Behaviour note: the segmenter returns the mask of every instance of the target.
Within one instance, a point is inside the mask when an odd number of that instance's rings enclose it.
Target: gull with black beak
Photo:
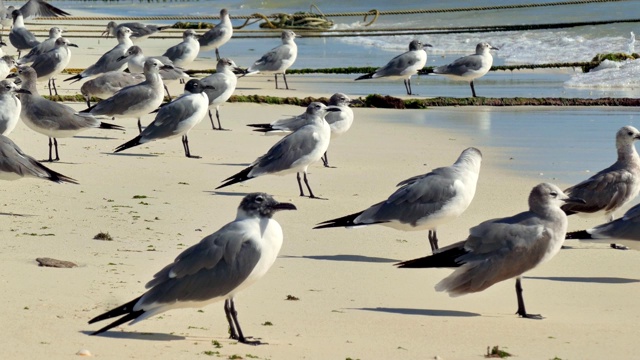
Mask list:
[[[257,177],[270,174],[277,175],[284,175],[296,172],[301,197],[304,193],[301,182],[300,172],[304,172],[304,181],[308,190],[310,198],[317,198],[312,191],[307,180],[307,170],[308,166],[320,160],[322,156],[326,151],[330,143],[331,131],[329,125],[323,118],[328,111],[337,111],[318,102],[312,102],[307,108],[307,124],[282,139],[269,149],[266,154],[259,157],[249,167],[226,179],[216,189],[222,188]]]
[[[401,268],[457,268],[454,272],[434,286],[437,291],[446,291],[453,297],[482,291],[501,281],[516,278],[517,313],[521,318],[542,319],[541,315],[527,313],[522,295],[521,275],[554,257],[559,251],[564,241],[567,228],[567,217],[560,207],[564,204],[581,204],[583,200],[565,195],[560,188],[552,184],[542,183],[533,188],[528,197],[529,210],[510,217],[488,220],[470,229],[468,239],[441,249],[433,255],[396,264]]]
[[[246,344],[258,345],[260,341],[244,335],[238,320],[234,299],[237,293],[262,278],[274,263],[283,243],[283,232],[281,226],[271,217],[277,212],[283,210],[297,210],[293,204],[277,202],[272,196],[265,193],[250,193],[244,197],[238,208],[236,219],[182,252],[174,261],[155,274],[153,279],[146,284],[147,291],[141,296],[90,320],[89,324],[115,317],[122,316],[112,323],[91,334],[96,335],[128,322],[132,325],[138,322],[171,309],[201,307],[224,299],[224,309],[230,332],[230,338]]]
[[[9,39],[11,44],[17,49],[18,53],[18,59],[21,55],[21,51],[25,50],[29,50],[41,43],[36,39],[35,35],[26,28],[24,24],[23,14],[18,10],[13,10],[12,15],[13,21],[13,25],[11,30],[9,34]]]
[[[412,95],[411,83],[410,80],[412,76],[418,73],[426,65],[427,59],[427,55],[425,47],[432,47],[432,45],[420,42],[419,40],[412,40],[409,45],[409,51],[395,57],[384,66],[379,68],[374,72],[361,76],[355,79],[356,80],[372,79],[384,77],[393,78],[399,78],[404,80],[404,84],[408,95]]]
[[[31,49],[29,53],[22,58],[18,59],[17,63],[21,65],[26,64],[33,62],[38,55],[45,53],[54,48],[56,43],[56,40],[62,36],[62,30],[58,27],[52,27],[49,31],[49,38],[43,41],[39,44]]]
[[[227,9],[221,9],[220,14],[220,23],[199,37],[198,41],[200,45],[200,51],[208,51],[215,48],[216,60],[220,60],[219,48],[230,40],[233,34],[233,28],[228,11]]]
[[[132,30],[131,39],[136,41],[145,39],[151,35],[155,33],[173,27],[170,25],[164,26],[160,26],[145,24],[138,22],[132,22],[122,23],[118,25],[115,21],[110,21],[107,25],[106,29],[101,35],[108,35],[115,36],[119,30],[125,27]]]
[[[477,44],[475,54],[459,58],[450,64],[438,67],[433,70],[433,73],[445,76],[454,80],[465,81],[469,81],[473,97],[476,97],[476,93],[474,87],[474,80],[483,76],[486,75],[491,68],[493,63],[493,58],[489,50],[500,50],[497,48],[492,46],[486,42]]]
[[[174,66],[179,67],[184,67],[190,65],[198,55],[201,46],[196,38],[196,32],[191,29],[186,29],[183,34],[183,41],[180,43],[167,49],[162,56],[166,57],[173,62]]]
[[[289,90],[285,72],[295,61],[297,57],[297,46],[294,41],[295,38],[300,36],[290,30],[282,30],[281,37],[282,45],[274,48],[265,54],[246,70],[246,75],[258,73],[273,73],[275,78],[275,88],[278,89],[277,75],[281,73],[287,90]]]
[[[464,150],[452,166],[437,168],[426,174],[412,177],[403,181],[398,184],[399,188],[384,201],[377,203],[362,211],[335,219],[325,221],[317,225],[314,229],[341,227],[349,228],[377,224],[404,231],[412,231],[429,230],[428,237],[432,252],[436,252],[438,248],[438,241],[436,231],[437,227],[457,218],[467,209],[474,197],[482,160],[482,153],[476,148],[471,147]]]
[[[135,146],[159,139],[167,139],[181,136],[186,158],[201,158],[190,153],[187,135],[189,131],[201,121],[205,115],[209,105],[208,97],[206,93],[208,86],[203,84],[200,80],[192,79],[185,86],[185,91],[183,95],[160,108],[153,122],[146,127],[137,137],[119,146],[115,150],[116,153]]]
[[[111,97],[100,102],[89,108],[82,111],[81,113],[89,113],[96,116],[100,115],[109,116],[130,117],[138,119],[138,130],[142,133],[141,117],[154,111],[161,105],[164,98],[164,85],[159,73],[160,69],[169,66],[163,65],[158,59],[147,59],[144,64],[144,69],[145,81],[140,83],[123,88]]]
[[[51,88],[52,84],[56,97],[58,94],[54,76],[62,72],[66,68],[70,61],[71,57],[71,53],[69,46],[78,48],[77,44],[70,43],[65,37],[59,37],[55,42],[55,47],[45,53],[36,56],[31,66],[36,72],[38,80],[43,79],[48,79],[49,95],[52,96],[52,92]]]
[[[237,81],[236,72],[240,72],[241,70],[232,59],[222,58],[218,60],[215,73],[206,77],[201,80],[208,88],[205,92],[207,93],[209,100],[209,107],[215,107],[216,111],[216,116],[218,123],[218,127],[215,126],[212,116],[211,110],[208,112],[212,127],[215,130],[224,130],[221,125],[219,114],[219,109],[233,94],[237,85]]]

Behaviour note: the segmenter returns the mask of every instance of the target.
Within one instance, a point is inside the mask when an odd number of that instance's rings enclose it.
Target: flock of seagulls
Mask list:
[[[64,81],[84,81],[81,91],[87,100],[87,109],[79,112],[66,105],[48,100],[38,94],[36,82],[48,80],[56,93],[54,77],[69,64],[71,43],[63,37],[61,28],[52,27],[48,38],[40,43],[24,26],[23,15],[39,14],[31,7],[43,7],[46,14],[66,15],[40,0],[31,0],[23,8],[10,10],[14,25],[8,38],[16,51],[30,51],[17,61],[4,57],[0,61],[0,73],[16,65],[21,87],[9,80],[0,80],[0,179],[9,180],[31,177],[76,184],[76,180],[51,170],[23,152],[8,136],[20,118],[31,129],[49,138],[49,162],[59,160],[57,138],[71,137],[90,128],[125,130],[120,126],[100,121],[101,116],[133,118],[138,120],[139,135],[114,149],[117,153],[154,140],[181,137],[186,158],[199,158],[191,153],[187,135],[208,113],[213,130],[222,130],[219,109],[235,91],[238,77],[258,73],[274,74],[276,90],[280,73],[287,89],[286,71],[297,59],[296,33],[287,29],[281,32],[282,44],[265,54],[245,71],[228,58],[220,57],[219,48],[232,38],[233,31],[228,10],[220,10],[221,22],[199,38],[193,30],[185,30],[182,42],[169,48],[159,57],[146,57],[138,43],[164,27],[133,23],[109,23],[105,32],[116,37],[118,44],[81,73]],[[635,249],[640,238],[640,205],[630,209],[621,219],[614,220],[614,212],[635,198],[640,192],[640,159],[633,143],[640,138],[640,132],[632,126],[624,126],[615,135],[618,158],[615,164],[584,181],[563,191],[554,184],[543,183],[533,187],[528,198],[529,210],[508,217],[488,220],[470,229],[468,239],[440,248],[436,231],[440,225],[451,222],[463,214],[474,198],[482,160],[482,152],[474,147],[466,148],[453,164],[402,181],[388,198],[361,211],[319,223],[315,229],[380,225],[404,231],[428,231],[431,255],[395,264],[400,268],[456,268],[451,274],[436,285],[436,290],[455,296],[482,291],[501,281],[515,278],[519,317],[539,319],[543,316],[527,313],[522,295],[521,275],[557,255],[566,238],[622,240]],[[283,241],[283,229],[272,217],[277,211],[297,209],[293,204],[279,202],[266,193],[252,193],[245,196],[238,207],[236,219],[184,251],[170,264],[161,269],[146,285],[147,291],[135,299],[90,320],[89,324],[118,317],[115,321],[93,333],[98,334],[128,322],[134,323],[174,308],[197,307],[223,300],[231,337],[243,343],[255,344],[259,341],[243,334],[233,299],[238,292],[261,278],[275,262]],[[246,168],[222,181],[219,189],[265,175],[283,175],[295,173],[300,196],[305,196],[303,181],[310,199],[324,199],[314,194],[308,180],[308,167],[322,160],[325,167],[330,167],[327,153],[331,140],[347,132],[354,120],[350,97],[336,92],[327,104],[312,102],[301,115],[268,123],[249,124],[255,131],[284,136]],[[410,78],[424,68],[428,57],[424,48],[432,46],[413,39],[408,50],[374,72],[355,79],[402,78],[407,94],[412,94]],[[477,45],[475,53],[434,69],[433,73],[470,82],[472,96],[476,96],[473,81],[487,73],[493,60],[489,50],[498,50],[486,42]],[[189,79],[181,70],[195,59],[200,50],[216,49],[216,73],[201,79]],[[568,214],[603,212],[609,222],[594,228],[567,234]],[[187,80],[182,95],[162,106],[166,80]],[[143,129],[141,117],[156,111],[155,119]],[[88,102],[91,96],[106,98],[93,105]],[[211,111],[214,107],[216,112],[217,128]]]

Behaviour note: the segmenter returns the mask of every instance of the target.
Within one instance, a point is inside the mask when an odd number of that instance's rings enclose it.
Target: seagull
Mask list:
[[[163,66],[159,71],[160,77],[165,81],[176,80],[180,80],[180,83],[182,83],[191,77],[180,68],[176,67],[170,59],[164,56],[150,57],[145,57],[140,46],[134,45],[127,50],[127,51],[119,60],[127,59],[128,70],[133,73],[144,73],[144,64],[147,59],[155,59],[161,62]],[[171,96],[165,84],[164,88],[170,98]]]
[[[19,89],[15,83],[9,80],[2,80],[0,83],[0,134],[7,136],[13,131],[20,117],[21,107],[21,103],[15,94],[18,93],[29,93],[25,90]]]
[[[43,179],[58,183],[68,182],[66,183],[79,184],[76,180],[56,172],[46,167],[30,156],[26,154],[10,139],[4,135],[0,135],[0,179],[5,180],[15,180],[27,177]]]
[[[289,89],[288,86],[285,73],[288,68],[293,65],[297,57],[297,46],[294,41],[295,37],[300,37],[290,30],[283,30],[281,35],[282,45],[274,48],[264,55],[251,66],[247,70],[246,75],[254,74],[259,72],[264,73],[274,73],[276,89],[278,89],[277,74],[282,74],[287,90]]]
[[[441,249],[433,255],[396,264],[401,268],[417,268],[448,267],[457,268],[453,273],[435,285],[436,291],[446,291],[453,297],[482,291],[499,282],[516,277],[516,289],[518,308],[517,313],[521,318],[542,319],[541,315],[527,313],[522,295],[521,275],[555,256],[559,251],[564,241],[568,220],[560,206],[566,203],[579,203],[583,200],[565,195],[556,185],[543,183],[534,187],[529,196],[529,210],[510,217],[488,220],[470,229],[468,239]]]
[[[18,73],[22,82],[22,88],[28,92],[20,94],[21,108],[21,112],[20,117],[28,127],[37,132],[49,137],[49,162],[60,160],[58,155],[57,138],[74,136],[80,132],[90,128],[97,128],[119,130],[125,130],[120,126],[101,122],[89,114],[78,114],[78,112],[69,106],[46,99],[39,95],[37,91],[36,80],[36,73],[34,69],[28,66],[22,66],[18,67]],[[56,158],[52,160],[52,146],[55,145]]]
[[[384,77],[395,78],[400,78],[404,80],[404,84],[408,95],[412,95],[412,92],[410,78],[425,67],[427,60],[427,54],[424,47],[432,47],[432,44],[424,44],[418,40],[412,40],[409,45],[409,51],[395,57],[384,66],[371,73],[359,77],[354,80],[360,80]]]
[[[317,198],[312,192],[307,179],[307,167],[320,159],[329,146],[330,138],[330,128],[324,117],[328,111],[337,111],[317,102],[312,102],[307,108],[307,124],[279,141],[264,155],[255,160],[249,167],[223,181],[224,183],[215,189],[219,189],[236,183],[243,182],[256,177],[269,174],[283,175],[296,172],[301,197],[304,195],[299,172],[304,172],[304,179],[310,198]]]
[[[191,29],[186,29],[183,34],[183,41],[180,43],[167,49],[163,55],[173,62],[174,66],[179,67],[184,67],[190,65],[194,61],[198,54],[201,46],[196,38],[196,32]]]
[[[567,233],[566,239],[578,239],[599,242],[598,240],[608,240],[615,239],[616,242],[630,249],[640,250],[640,205],[636,205],[627,211],[622,217],[617,219],[590,229]]]
[[[330,126],[331,130],[331,138],[332,142],[336,138],[347,132],[350,128],[354,119],[354,115],[352,110],[349,106],[351,99],[346,95],[342,93],[336,93],[329,98],[328,107],[335,107],[338,111],[330,112],[326,114],[325,119]],[[247,126],[257,128],[253,131],[261,132],[268,134],[286,135],[296,130],[306,123],[306,113],[290,118],[277,120],[269,124],[264,123],[254,124],[248,124]],[[323,165],[330,168],[328,160],[327,152],[322,156]]]
[[[22,58],[18,59],[17,64],[21,65],[26,64],[33,62],[38,55],[48,52],[50,50],[54,49],[55,45],[57,39],[61,37],[63,31],[58,27],[52,27],[49,31],[49,38],[45,40],[36,46],[31,49],[29,53]]]
[[[120,59],[133,44],[130,38],[132,33],[131,30],[125,27],[118,28],[117,35],[118,44],[113,48],[101,56],[96,63],[90,66],[80,73],[64,80],[65,81],[73,80],[71,83],[79,81],[87,77],[91,77],[112,71],[123,71],[127,65],[127,63],[124,59]]]
[[[377,203],[362,211],[353,214],[319,223],[314,229],[318,229],[334,227],[354,227],[366,225],[378,224],[404,231],[416,231],[429,229],[428,237],[431,248],[434,253],[438,250],[437,227],[458,217],[468,208],[474,196],[481,166],[482,154],[477,148],[470,147],[464,150],[453,165],[447,167],[437,168],[426,174],[412,177],[399,183],[400,188],[393,193],[387,200]]]
[[[219,115],[219,107],[228,100],[236,89],[237,79],[235,73],[242,70],[237,66],[233,60],[226,58],[222,58],[218,60],[215,73],[200,80],[210,88],[206,90],[209,100],[209,106],[216,108],[216,116],[218,123],[218,128],[216,128],[212,117],[211,109],[209,111],[209,116],[213,130],[224,130],[221,125]]]
[[[164,26],[148,25],[137,22],[131,22],[119,24],[111,20],[107,25],[106,29],[101,35],[107,34],[113,36],[117,34],[118,30],[124,27],[128,28],[132,31],[131,38],[133,40],[142,40],[157,32],[167,29],[171,28],[173,26]]]
[[[49,4],[43,0],[28,0],[23,6],[18,9],[25,18],[29,18],[38,16],[51,17],[60,17],[69,16],[72,15],[56,7]],[[16,9],[14,6],[4,7],[4,2],[0,1],[0,24],[3,30],[13,24],[12,12]],[[1,35],[0,40],[1,42]]]
[[[16,65],[16,61],[13,57],[8,55],[5,55],[0,58],[0,79],[5,79],[10,73],[12,68]]]
[[[233,28],[227,8],[220,11],[220,23],[199,37],[198,41],[200,45],[200,51],[207,51],[215,48],[216,60],[220,60],[219,48],[231,39],[233,32]]]
[[[489,71],[493,63],[493,58],[489,50],[499,50],[498,48],[491,46],[489,43],[484,42],[477,44],[475,54],[459,58],[450,64],[438,67],[433,70],[434,73],[446,76],[454,80],[469,81],[473,97],[476,97],[476,93],[474,87],[474,80],[483,76]]]
[[[142,320],[174,308],[200,307],[224,299],[224,308],[230,331],[230,338],[246,344],[259,344],[260,340],[253,340],[243,334],[237,316],[234,300],[237,293],[263,277],[276,260],[283,241],[283,231],[278,222],[272,219],[273,213],[283,210],[297,210],[293,204],[277,202],[272,196],[264,193],[251,193],[244,197],[238,209],[236,219],[182,252],[174,261],[155,274],[153,279],[146,284],[147,293],[90,320],[89,324],[119,316],[123,317],[91,334],[96,335],[130,321],[132,325]]]
[[[592,213],[603,212],[608,221],[612,221],[614,217],[614,212],[635,198],[640,192],[640,158],[634,145],[635,141],[640,139],[640,133],[634,126],[624,126],[616,132],[616,145],[618,158],[615,163],[584,181],[565,190],[568,195],[584,199],[586,204],[567,204],[562,207],[563,211],[568,215],[579,213]],[[616,244],[611,244],[613,248],[617,248]]]
[[[58,95],[57,88],[55,84],[55,80],[54,76],[62,72],[67,66],[71,58],[71,52],[68,46],[79,47],[75,44],[71,43],[64,37],[59,37],[55,43],[55,47],[45,53],[36,56],[31,66],[36,72],[38,79],[48,79],[49,95],[52,96],[51,86],[53,83],[53,88],[57,97]]]
[[[87,81],[82,85],[80,90],[82,94],[87,102],[87,107],[91,106],[90,100],[91,96],[105,99],[110,97],[123,88],[132,85],[138,84],[145,80],[144,74],[135,74],[119,71],[110,71],[99,76],[91,80]]]
[[[144,65],[144,71],[145,81],[138,84],[129,86],[122,89],[111,97],[98,103],[91,107],[80,112],[83,113],[89,113],[93,115],[117,116],[137,118],[139,131],[142,132],[141,117],[154,111],[161,105],[164,98],[164,85],[158,71],[165,66],[158,59],[148,59]]]
[[[12,14],[13,22],[13,26],[9,34],[9,38],[10,42],[18,51],[18,57],[20,57],[22,50],[29,50],[36,46],[40,43],[33,34],[25,27],[24,22],[23,16],[20,10],[13,10]]]
[[[188,132],[204,118],[209,105],[209,101],[206,92],[207,86],[203,84],[200,80],[192,79],[185,86],[185,91],[183,95],[160,108],[153,122],[149,125],[135,138],[119,146],[115,150],[116,153],[135,146],[159,139],[170,138],[181,136],[186,158],[201,158],[190,153],[187,136]]]

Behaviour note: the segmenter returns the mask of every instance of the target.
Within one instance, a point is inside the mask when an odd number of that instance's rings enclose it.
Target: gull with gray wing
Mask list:
[[[208,51],[215,48],[216,60],[220,60],[219,48],[230,40],[233,34],[233,28],[227,8],[220,11],[220,23],[200,36],[198,40],[201,51]]]
[[[206,77],[201,80],[208,88],[205,92],[207,93],[210,107],[215,107],[216,111],[216,116],[218,123],[218,128],[216,128],[212,117],[211,109],[208,113],[213,130],[224,130],[221,125],[219,114],[219,107],[223,104],[232,96],[236,88],[237,80],[235,73],[241,71],[231,59],[225,58],[221,58],[217,63],[215,73]]]
[[[186,29],[183,34],[183,41],[180,43],[167,49],[163,55],[173,62],[173,65],[177,67],[184,67],[190,65],[198,55],[201,46],[196,38],[196,32],[191,29]]]
[[[425,47],[433,47],[429,44],[424,44],[418,40],[412,40],[409,45],[409,51],[395,57],[384,66],[379,68],[374,72],[359,77],[354,80],[372,79],[384,77],[391,78],[399,78],[404,80],[404,84],[408,95],[412,95],[411,83],[410,80],[412,76],[418,73],[426,65],[427,59],[427,55]]]
[[[472,92],[472,96],[476,98],[476,94],[474,86],[474,80],[487,74],[493,63],[493,58],[489,50],[499,50],[499,49],[490,45],[489,43],[483,42],[476,45],[476,53],[471,55],[456,59],[453,63],[435,68],[432,73],[443,75],[454,80],[469,81]]]
[[[43,179],[58,183],[64,182],[77,184],[76,180],[49,169],[32,157],[26,154],[10,139],[4,135],[0,135],[0,179],[5,180],[15,180],[23,178],[36,178]]]
[[[501,281],[516,277],[517,313],[521,318],[542,319],[541,315],[527,313],[522,295],[521,275],[554,257],[559,251],[564,241],[568,222],[565,214],[559,207],[566,203],[579,203],[583,200],[565,195],[560,188],[552,184],[542,183],[533,188],[528,197],[529,210],[510,217],[488,220],[470,229],[468,239],[441,249],[433,255],[395,264],[401,268],[457,268],[453,273],[435,285],[436,291],[446,291],[453,297],[482,291]]]
[[[192,79],[185,86],[185,91],[183,95],[160,108],[153,122],[146,127],[137,137],[119,146],[115,150],[116,153],[135,146],[159,139],[168,139],[180,136],[182,137],[182,142],[186,157],[191,158],[201,158],[191,154],[187,136],[189,131],[201,121],[205,115],[209,104],[208,97],[206,93],[207,87],[200,80]]]
[[[147,291],[141,296],[90,320],[89,324],[115,317],[122,316],[112,323],[91,334],[96,335],[127,322],[131,325],[155,315],[177,308],[201,307],[224,299],[224,310],[229,326],[230,338],[246,344],[260,344],[259,340],[244,335],[238,320],[234,299],[237,293],[262,278],[274,263],[283,243],[283,232],[281,226],[271,217],[279,210],[297,210],[293,204],[277,202],[272,196],[264,193],[252,193],[245,196],[239,206],[235,220],[225,225],[217,231],[182,252],[174,261],[155,274],[153,279],[146,284]]]
[[[36,72],[38,80],[43,79],[48,79],[49,95],[52,96],[52,92],[51,88],[52,84],[56,97],[58,94],[54,76],[62,72],[67,66],[71,58],[71,52],[68,46],[77,47],[77,45],[69,42],[65,37],[59,37],[55,43],[55,47],[45,53],[36,56],[31,66]]]
[[[224,180],[222,184],[215,189],[219,189],[234,184],[246,181],[259,176],[272,174],[277,175],[284,175],[296,172],[300,196],[304,196],[301,180],[300,172],[304,172],[304,181],[308,190],[310,198],[316,198],[309,185],[307,175],[308,166],[319,160],[327,149],[329,145],[331,134],[329,125],[323,118],[328,111],[337,111],[317,102],[312,102],[307,108],[307,124],[279,141],[269,149],[267,153],[254,161],[249,167],[234,175]]]
[[[614,240],[623,247],[630,249],[640,250],[640,204],[631,208],[621,217],[617,219],[590,229],[567,233],[566,239],[575,239],[584,240],[590,242],[609,242]]]
[[[142,40],[147,38],[151,35],[155,33],[172,27],[171,25],[161,26],[151,25],[145,24],[138,22],[132,22],[122,23],[118,25],[115,21],[110,21],[107,25],[106,30],[102,34],[107,34],[115,37],[119,30],[125,27],[132,30],[131,39],[137,41]]]
[[[75,110],[69,106],[46,99],[39,95],[37,91],[36,80],[36,72],[31,67],[22,65],[18,69],[18,73],[22,82],[22,88],[28,92],[20,94],[21,108],[21,112],[20,117],[28,127],[37,132],[47,136],[49,139],[49,162],[55,161],[52,157],[52,148],[55,144],[56,161],[60,160],[58,153],[57,138],[64,137],[71,137],[76,135],[82,131],[92,128],[110,129],[117,130],[124,130],[121,126],[104,123],[89,114],[80,114]]]
[[[27,29],[24,24],[23,14],[18,10],[13,10],[12,15],[13,21],[13,25],[11,30],[9,34],[9,38],[10,42],[18,51],[18,59],[21,55],[21,51],[25,50],[29,50],[36,46],[40,43],[36,38],[34,34]]]
[[[300,36],[290,30],[283,30],[281,34],[282,45],[274,48],[265,54],[251,66],[247,70],[246,75],[249,75],[257,73],[273,73],[275,78],[275,88],[278,89],[277,75],[281,73],[287,90],[289,90],[285,72],[295,61],[297,57],[297,46],[294,41],[295,38]]]
[[[38,55],[45,53],[51,50],[55,47],[56,40],[62,36],[62,30],[58,27],[51,27],[49,33],[49,38],[45,40],[36,46],[31,49],[29,53],[22,58],[18,59],[17,64],[21,65],[26,64],[33,62]]]
[[[111,97],[117,92],[125,87],[141,83],[145,80],[144,74],[135,74],[119,71],[112,71],[103,74],[91,80],[87,81],[82,85],[80,90],[82,94],[87,102],[87,106],[91,107],[90,99],[92,96],[104,99]]]
[[[354,227],[377,224],[404,231],[412,231],[429,230],[428,237],[432,251],[435,252],[439,249],[436,231],[437,227],[458,217],[467,209],[474,197],[482,159],[481,150],[471,147],[464,150],[452,166],[437,168],[426,174],[412,177],[399,183],[400,188],[393,193],[388,199],[359,212],[320,223],[314,229],[337,227]]]

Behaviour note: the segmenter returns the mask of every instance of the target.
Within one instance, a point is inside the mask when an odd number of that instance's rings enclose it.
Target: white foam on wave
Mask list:
[[[577,73],[564,83],[564,86],[574,88],[614,89],[625,88],[640,88],[640,60],[617,62],[605,60],[598,67],[587,73]]]

